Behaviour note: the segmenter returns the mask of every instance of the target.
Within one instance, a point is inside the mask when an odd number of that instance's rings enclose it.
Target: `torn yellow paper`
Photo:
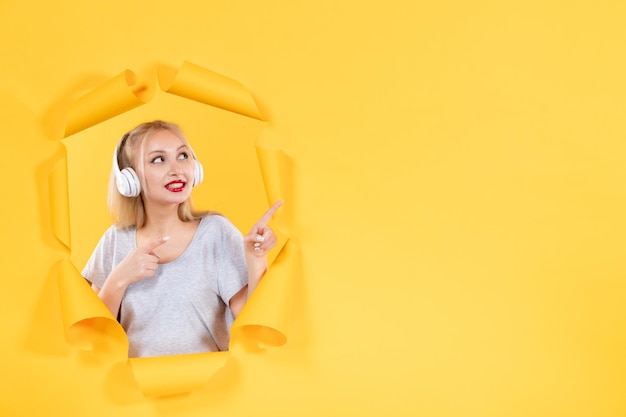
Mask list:
[[[271,205],[275,202],[282,199],[289,202],[281,207],[277,216],[273,223],[279,231],[287,235],[290,235],[289,223],[290,225],[292,220],[290,216],[294,209],[292,202],[295,201],[292,192],[293,188],[292,183],[293,174],[289,158],[282,149],[265,146],[257,145],[256,149],[264,185],[268,199],[268,204]]]
[[[128,342],[123,330],[107,308],[100,300],[85,280],[67,259],[58,264],[57,277],[65,332],[68,343],[75,348],[89,350],[103,348],[103,339],[107,342],[107,351],[113,350],[117,354],[121,353],[127,355],[128,347]]]
[[[178,72],[169,67],[163,66],[157,69],[159,85],[163,91],[216,107],[260,120],[263,120],[258,108],[250,92],[237,81],[215,72],[189,62],[185,61]]]
[[[294,277],[298,274],[297,249],[282,229],[289,229],[288,225],[281,221],[281,209],[275,215],[276,227],[272,226],[279,239],[278,245],[270,254],[268,261],[271,268],[232,327],[231,343],[256,347],[281,346],[287,342],[289,310],[293,296]],[[128,358],[128,340],[122,328],[79,273],[80,266],[74,266],[68,259],[59,266],[58,279],[65,332],[69,344],[76,348],[98,351]],[[159,396],[184,393],[204,387],[216,372],[223,367],[232,352],[217,352],[202,354],[129,359],[132,371],[139,388],[145,396]],[[214,106],[231,112],[261,120],[261,116],[251,94],[236,81],[186,61],[179,71],[164,67],[158,71],[159,82],[163,90],[201,104]],[[134,73],[127,71],[90,92],[76,102],[67,117],[67,136],[97,125],[114,117],[132,111],[152,99],[144,92],[133,91]],[[267,201],[283,199],[290,182],[283,177],[291,175],[284,153],[279,149],[257,149]],[[54,184],[55,214],[55,234],[71,248],[69,236],[69,222],[67,201],[72,201],[73,196],[67,172],[73,175],[83,175],[84,168],[72,171],[64,159],[50,178],[51,188]],[[79,152],[96,145],[86,145],[83,141],[75,143],[72,149]]]
[[[68,189],[67,157],[65,157],[56,163],[49,176],[48,183],[50,191],[50,206],[51,224],[54,234],[65,246],[70,247],[70,229],[69,212]]]
[[[65,136],[68,136],[137,107],[149,101],[152,89],[147,83],[136,83],[136,76],[132,71],[126,70],[78,99],[70,108],[67,117]]]
[[[211,377],[224,366],[229,357],[229,352],[213,352],[207,353],[140,358],[131,358],[129,361],[137,382],[145,396],[154,397],[185,393],[203,388],[209,381]]]
[[[263,278],[233,325],[231,331],[231,344],[240,343],[246,346],[257,348],[282,346],[287,341],[289,318],[291,303],[295,295],[295,289],[299,268],[299,260],[297,248],[293,242],[288,240],[265,277]]]

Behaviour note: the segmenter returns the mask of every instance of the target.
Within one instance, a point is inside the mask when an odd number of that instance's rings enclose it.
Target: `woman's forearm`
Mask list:
[[[122,299],[128,286],[129,285],[112,273],[107,279],[102,287],[96,292],[101,300],[109,310],[114,317],[117,318],[119,311]]]
[[[268,267],[267,262],[267,258],[255,258],[247,262],[248,268],[248,299],[256,288],[263,277],[267,271]]]

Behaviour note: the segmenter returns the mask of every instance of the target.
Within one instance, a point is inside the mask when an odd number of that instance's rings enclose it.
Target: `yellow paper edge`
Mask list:
[[[126,70],[92,90],[78,99],[68,110],[65,137],[69,136],[137,107],[150,100],[150,93],[154,89],[148,84],[136,83],[136,76],[132,71]]]
[[[50,211],[51,225],[53,233],[59,241],[69,248],[71,247],[70,236],[69,204],[68,183],[67,158],[65,156],[56,163],[51,172],[48,179],[50,202]]]
[[[211,352],[207,353],[138,358],[128,359],[137,382],[143,394],[148,397],[156,397],[187,393],[204,388],[215,373],[222,369],[229,358],[229,352]]]
[[[264,120],[251,93],[241,84],[235,80],[187,61],[184,61],[179,71],[174,71],[171,67],[162,66],[157,69],[157,74],[160,87],[163,91],[209,105],[259,120]]]

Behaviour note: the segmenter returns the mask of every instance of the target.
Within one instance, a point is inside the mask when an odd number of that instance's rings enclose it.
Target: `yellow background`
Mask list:
[[[0,286],[2,375],[0,415],[183,416],[409,415],[450,416],[623,416],[626,412],[626,369],[624,253],[626,190],[626,121],[625,7],[619,2],[392,1],[375,4],[354,1],[128,2],[115,0],[98,4],[74,1],[33,3],[9,1],[0,5],[0,104],[3,116],[2,280]],[[54,266],[68,254],[51,232],[47,175],[62,152],[58,131],[68,105],[77,95],[128,68],[143,75],[158,62],[178,66],[185,59],[238,80],[252,92],[271,124],[264,139],[284,149],[292,164],[291,233],[300,250],[302,269],[286,346],[261,352],[238,352],[227,379],[218,376],[204,389],[184,395],[155,399],[142,397],[126,368],[74,351],[64,340]],[[258,167],[244,167],[242,173],[258,172]],[[256,190],[253,204],[263,208]]]

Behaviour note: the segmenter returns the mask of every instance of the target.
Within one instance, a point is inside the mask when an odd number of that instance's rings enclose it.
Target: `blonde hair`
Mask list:
[[[124,197],[117,188],[114,169],[112,169],[109,183],[108,198],[109,211],[116,226],[123,229],[140,228],[146,224],[146,218],[142,193],[136,197]],[[188,141],[179,126],[173,123],[159,120],[142,123],[124,135],[118,146],[117,162],[120,170],[130,167],[136,170],[132,163],[135,159],[136,153],[139,146],[146,138],[156,132],[165,130],[174,134],[188,145]],[[191,197],[178,205],[178,217],[185,222],[196,220],[214,213],[207,211],[198,211],[194,209]]]

